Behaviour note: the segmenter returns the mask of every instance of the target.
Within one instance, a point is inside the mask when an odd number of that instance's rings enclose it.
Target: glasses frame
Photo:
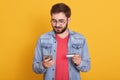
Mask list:
[[[51,23],[54,25],[59,24],[60,25],[64,25],[67,21],[68,23],[68,19],[64,20],[66,19],[59,19],[58,21],[54,19],[51,19]]]

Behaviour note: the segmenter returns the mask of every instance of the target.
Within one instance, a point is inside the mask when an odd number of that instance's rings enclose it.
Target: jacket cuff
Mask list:
[[[39,64],[39,69],[43,70],[41,71],[44,72],[46,71],[46,68],[43,67],[42,63]]]

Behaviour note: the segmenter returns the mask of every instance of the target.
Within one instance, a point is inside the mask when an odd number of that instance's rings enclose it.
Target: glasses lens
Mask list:
[[[50,21],[54,24],[58,24],[57,23],[62,25],[63,24],[67,21],[63,19],[59,19],[58,21],[54,19],[53,19]]]

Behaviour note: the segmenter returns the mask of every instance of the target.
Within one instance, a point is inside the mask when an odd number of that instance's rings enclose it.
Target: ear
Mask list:
[[[70,22],[71,18],[69,16],[68,20],[68,24]]]

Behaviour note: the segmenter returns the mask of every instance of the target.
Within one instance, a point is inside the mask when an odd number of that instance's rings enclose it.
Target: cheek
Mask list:
[[[53,29],[54,27],[56,26],[52,24],[51,25]]]

